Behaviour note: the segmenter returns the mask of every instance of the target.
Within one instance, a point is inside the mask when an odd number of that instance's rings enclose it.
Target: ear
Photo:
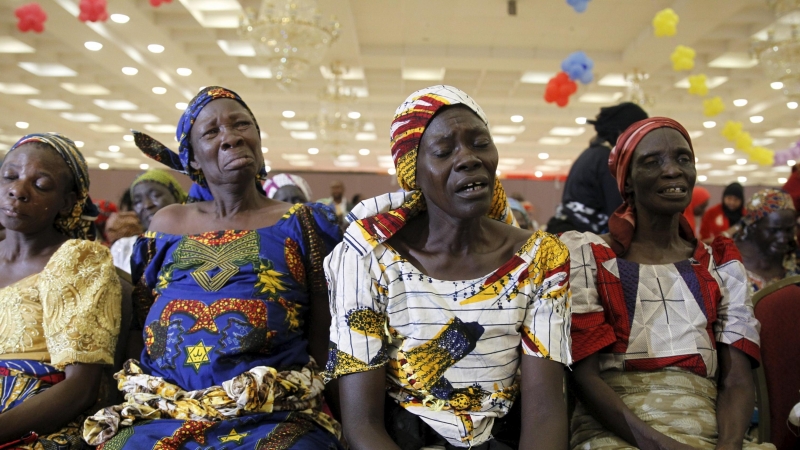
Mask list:
[[[73,191],[69,191],[64,198],[64,206],[59,212],[59,216],[68,216],[72,211],[74,207],[77,202],[77,193]]]
[[[195,170],[200,170],[200,168],[199,164],[193,159],[192,158],[189,162],[190,167]]]

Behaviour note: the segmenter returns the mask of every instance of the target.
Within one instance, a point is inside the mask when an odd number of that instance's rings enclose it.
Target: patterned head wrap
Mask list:
[[[168,171],[157,169],[151,169],[138,176],[132,183],[130,187],[131,196],[135,186],[143,182],[154,182],[165,186],[174,197],[178,203],[185,203],[187,198],[187,193],[174,177]]]
[[[264,190],[268,198],[273,198],[278,189],[285,186],[294,186],[298,187],[309,202],[312,198],[312,192],[310,187],[306,181],[302,177],[291,174],[278,174],[265,181],[263,185]]]
[[[52,133],[37,133],[26,135],[11,147],[8,153],[27,143],[36,142],[48,145],[52,148],[62,157],[70,171],[74,180],[77,200],[71,212],[65,216],[60,216],[56,218],[54,225],[57,230],[71,238],[78,239],[94,240],[96,236],[94,222],[99,214],[97,207],[93,204],[88,194],[89,188],[89,181],[88,168],[83,156],[75,145],[73,141],[63,135]]]
[[[771,213],[776,211],[785,210],[796,211],[791,196],[785,192],[775,189],[763,189],[754,194],[745,207],[745,212],[742,218],[742,222],[745,227],[751,226]]]
[[[136,146],[149,157],[167,166],[172,169],[187,175],[195,182],[204,187],[208,187],[202,170],[193,168],[189,165],[192,158],[192,149],[190,141],[190,132],[196,119],[205,106],[215,99],[227,98],[235,100],[243,106],[250,114],[259,132],[260,129],[253,113],[239,95],[228,89],[217,86],[210,86],[201,90],[191,101],[181,117],[176,130],[176,138],[179,143],[179,150],[177,154],[150,136],[132,129]],[[256,176],[257,180],[262,181],[268,177],[264,165],[259,168]]]
[[[691,139],[685,128],[675,120],[663,117],[652,117],[635,123],[628,127],[618,139],[616,145],[611,151],[608,163],[612,176],[616,179],[619,191],[623,199],[623,203],[613,214],[609,221],[609,229],[612,240],[612,249],[618,255],[623,255],[629,248],[636,226],[634,205],[625,189],[625,185],[630,173],[630,166],[634,152],[637,146],[646,135],[652,131],[661,128],[672,128],[681,133],[686,140],[694,156],[694,152]],[[694,233],[691,226],[682,213],[679,219],[680,225],[679,230],[681,236],[690,241],[695,241]]]

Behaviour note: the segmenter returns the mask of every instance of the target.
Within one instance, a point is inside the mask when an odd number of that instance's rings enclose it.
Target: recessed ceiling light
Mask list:
[[[268,153],[269,149],[266,147],[261,147],[262,154],[263,153]]]
[[[743,183],[747,181],[747,178],[743,176],[740,176],[736,179],[741,183]]]
[[[123,74],[131,76],[135,75],[138,73],[138,69],[137,69],[133,67],[123,67],[121,70]]]
[[[713,128],[716,126],[716,122],[714,121],[704,121],[703,124],[704,127],[708,129]]]
[[[64,89],[71,93],[78,95],[106,95],[110,94],[110,91],[104,87],[96,84],[85,84],[65,83],[61,83],[60,86]]]
[[[115,124],[99,124],[93,123],[88,126],[91,130],[102,133],[120,133],[125,131],[125,128]]]
[[[20,83],[0,83],[0,93],[12,95],[35,95],[41,92],[37,89],[28,85]]]
[[[319,153],[319,149],[314,147],[310,148],[308,150],[309,155],[310,154],[315,155]]]
[[[395,175],[396,173],[396,169],[393,167],[387,169],[387,173],[390,175]]]
[[[282,112],[282,116],[285,118],[294,118],[296,114],[295,112],[290,110],[287,110]]]
[[[29,123],[20,121],[15,123],[16,127],[21,129],[25,129],[29,128]]]
[[[727,154],[728,155],[733,154],[735,152],[734,148],[727,147],[729,148],[723,148],[723,153]]]
[[[556,136],[577,136],[582,135],[585,131],[585,127],[555,127],[550,130],[549,134]]]
[[[101,163],[97,166],[102,170],[106,170],[110,167],[108,163]]]
[[[436,68],[432,69],[418,68],[403,68],[401,71],[402,80],[417,81],[438,81],[443,79],[445,74],[445,68]]]
[[[571,139],[567,137],[541,137],[538,142],[544,145],[565,145],[570,143]]]
[[[742,107],[747,105],[748,104],[748,100],[744,99],[734,99],[733,102],[734,106],[738,107]]]
[[[156,123],[161,122],[160,118],[152,114],[146,113],[122,113],[121,116],[124,120],[131,122],[140,123]]]
[[[578,117],[575,119],[575,123],[581,125],[586,124],[587,122],[587,118],[585,117]]]
[[[84,43],[85,48],[91,51],[98,51],[102,49],[103,48],[103,44],[93,41],[88,41]]]
[[[519,115],[512,115],[510,118],[511,121],[515,123],[519,123],[523,122],[524,118],[523,116]]]
[[[708,63],[709,67],[733,69],[744,69],[753,67],[758,64],[758,59],[752,57],[751,54],[744,52],[728,52],[721,55]]]
[[[336,159],[340,161],[357,161],[357,157],[355,155],[345,154],[341,154],[343,155],[339,155]]]
[[[151,53],[155,53],[158,54],[164,52],[165,48],[163,45],[155,44],[150,44],[146,47]]]
[[[766,136],[779,137],[787,137],[800,136],[800,128],[775,128],[777,129],[770,130],[765,133]],[[766,145],[770,145],[761,143],[757,144],[754,141],[754,145],[761,146]]]
[[[740,158],[736,160],[737,165],[746,165],[747,163],[747,159],[741,158]]]
[[[582,95],[577,99],[581,102],[588,103],[601,103],[608,104],[615,103],[623,97],[623,92],[603,93],[598,92],[594,93],[587,93]]]
[[[168,124],[145,124],[144,126],[145,130],[155,133],[174,134],[176,130],[176,126]]]
[[[229,56],[242,57],[253,57],[257,55],[253,44],[248,41],[240,40],[233,41],[221,40],[217,40],[217,44],[223,52]]]
[[[146,163],[143,163],[139,165],[139,168],[142,170],[148,170],[150,166]]]
[[[256,66],[240,64],[238,67],[244,76],[248,78],[259,79],[272,79],[272,73],[270,68],[266,66]]]
[[[707,181],[707,176],[703,175],[698,175],[697,178],[698,181],[703,182]]]
[[[774,82],[770,83],[770,87],[775,90],[779,90],[783,88],[784,84],[783,83],[778,81],[779,82]]]
[[[550,155],[547,153],[543,152],[538,154],[538,158],[544,160],[548,159]]]
[[[501,134],[505,135],[512,134],[520,134],[526,130],[525,126],[519,125],[496,125],[491,127],[491,133],[495,135],[499,135]]]
[[[99,107],[107,110],[118,111],[130,111],[137,110],[138,106],[129,101],[125,100],[94,99],[93,103]]]
[[[543,172],[541,171],[537,171],[534,173],[535,177],[540,178],[543,176]]]
[[[120,24],[124,24],[129,22],[130,20],[129,16],[122,14],[112,14],[111,13],[110,18],[113,22]]]
[[[703,131],[697,130],[694,131],[689,131],[689,135],[691,139],[696,139],[704,135]]]
[[[363,148],[359,150],[359,154],[363,156],[369,155],[370,154],[370,150],[365,148]]]
[[[178,68],[176,71],[177,74],[181,76],[189,76],[192,74],[192,70],[188,68]]]
[[[43,77],[70,77],[77,76],[77,72],[63,65],[54,63],[43,63],[21,62],[17,66],[35,75]]]
[[[501,175],[501,172],[498,168],[496,171],[496,175],[499,176]]]
[[[794,166],[796,165],[796,161],[794,160],[787,160],[787,165],[790,166]]]
[[[787,108],[791,109],[793,110],[798,108],[798,102],[793,101],[786,103]]]
[[[79,113],[65,112],[60,114],[61,117],[67,120],[78,122],[100,122],[101,118],[100,117],[90,113]]]
[[[728,81],[728,77],[722,76],[715,76],[713,77],[709,77],[706,82],[707,89],[713,89],[723,84]],[[687,77],[680,80],[673,85],[677,88],[686,89],[690,88],[689,78]]]
[[[68,110],[74,107],[70,104],[61,100],[48,100],[34,99],[30,99],[26,102],[33,106],[41,109],[50,110]]]
[[[749,118],[750,122],[755,124],[762,123],[764,120],[764,118],[765,117],[756,115],[757,116],[752,116]]]
[[[74,141],[75,144],[77,148],[81,148],[85,145],[83,141]]]
[[[306,121],[280,121],[280,125],[285,129],[291,131],[298,131],[309,130],[310,124]]]
[[[355,138],[358,141],[373,141],[377,140],[377,136],[375,133],[367,132],[357,132]]]
[[[153,87],[152,90],[153,93],[158,95],[162,95],[166,93],[167,91],[168,90],[164,87]]]
[[[317,138],[317,134],[315,132],[311,131],[290,131],[290,136],[295,139],[300,140],[314,140]]]
[[[347,114],[347,116],[351,119],[359,119],[361,116],[360,112],[352,111]]]
[[[551,78],[556,74],[552,72],[547,72],[527,71],[529,72],[524,72],[519,82],[530,84],[547,84]]]
[[[134,137],[131,135],[123,135],[123,140],[127,142],[131,142],[134,141]]]
[[[35,49],[24,43],[12,37],[8,36],[0,36],[0,53],[34,53]]]
[[[120,147],[117,145],[110,145],[108,148],[109,151],[112,152],[118,152],[120,151]]]
[[[183,110],[184,110],[188,107],[188,103],[184,102],[179,102],[175,104],[176,109]]]
[[[781,184],[785,184],[787,182],[787,178],[786,178],[780,177],[782,178],[778,178],[778,183]]]
[[[265,165],[265,170],[267,173],[271,172],[272,169],[271,166],[267,165]]]

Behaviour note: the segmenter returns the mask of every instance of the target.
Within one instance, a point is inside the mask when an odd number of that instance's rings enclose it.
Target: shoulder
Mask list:
[[[716,265],[722,265],[731,261],[742,261],[741,255],[735,243],[732,239],[723,236],[719,236],[714,239],[710,245],[702,244],[709,250],[713,257]]]
[[[93,241],[81,239],[69,239],[63,243],[59,249],[54,253],[51,259],[58,258],[65,258],[84,257],[94,255],[105,256],[110,254],[109,248],[96,241]]]
[[[187,222],[193,220],[196,216],[199,210],[199,205],[203,204],[201,202],[186,204],[173,204],[165,207],[157,212],[152,219],[148,231],[172,234],[182,234],[183,225]]]
[[[56,278],[62,278],[69,275],[77,275],[83,277],[87,276],[87,271],[94,272],[103,271],[107,269],[114,270],[113,260],[109,249],[98,242],[79,239],[70,239],[63,244],[53,255],[45,267],[43,273],[48,273]]]

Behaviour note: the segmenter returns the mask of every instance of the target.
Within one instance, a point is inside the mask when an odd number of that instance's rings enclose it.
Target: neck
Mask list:
[[[634,232],[632,243],[648,244],[648,245],[666,249],[684,245],[684,241],[680,236],[680,221],[681,213],[670,215],[665,215],[651,214],[643,212],[641,208],[637,208],[636,217],[636,226]]]
[[[235,214],[257,209],[267,198],[259,193],[252,179],[246,183],[211,185],[208,186],[214,198],[213,202],[215,215],[219,218],[226,218]]]
[[[467,255],[472,254],[484,244],[486,234],[484,217],[464,219],[453,218],[429,203],[427,214],[424,215],[423,238],[426,242],[425,246],[431,253],[445,253],[453,255]]]
[[[29,234],[6,229],[6,237],[2,242],[3,253],[8,260],[25,260],[45,255],[50,255],[56,251],[68,238],[53,227],[35,233]]]

